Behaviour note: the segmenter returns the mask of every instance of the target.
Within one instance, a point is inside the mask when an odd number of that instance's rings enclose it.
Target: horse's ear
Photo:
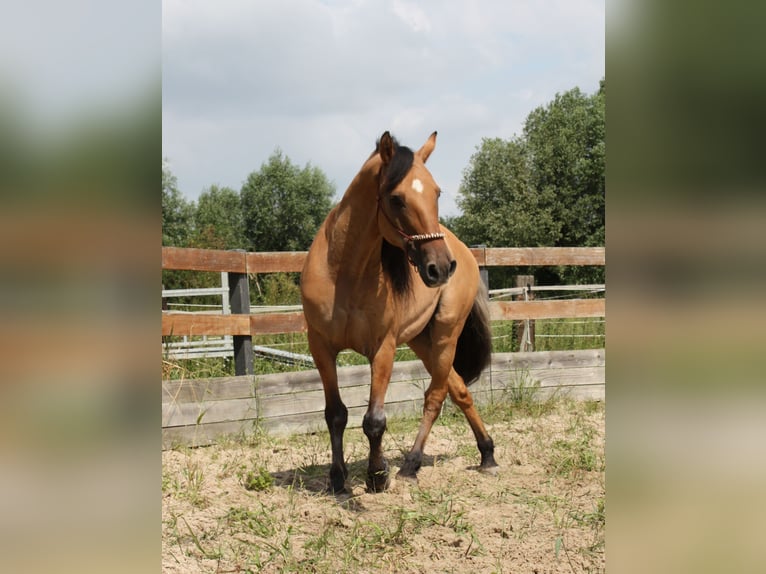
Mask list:
[[[386,165],[390,162],[393,157],[394,153],[394,145],[393,138],[387,130],[381,137],[378,144],[378,150],[380,154],[383,164]]]
[[[421,159],[425,163],[431,154],[435,147],[436,141],[437,132],[435,130],[422,147],[418,150],[417,154]]]

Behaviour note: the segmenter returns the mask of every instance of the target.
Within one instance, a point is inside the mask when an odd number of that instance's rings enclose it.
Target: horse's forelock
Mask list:
[[[394,148],[394,154],[392,159],[385,169],[383,176],[385,182],[382,191],[385,193],[392,191],[406,176],[412,167],[414,159],[414,152],[408,147],[399,145],[398,141],[392,137]],[[380,139],[376,143],[376,153],[380,150]]]

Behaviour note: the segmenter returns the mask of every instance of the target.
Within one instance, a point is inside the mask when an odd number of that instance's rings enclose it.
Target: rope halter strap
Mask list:
[[[445,234],[440,232],[424,234],[420,234],[410,235],[408,234],[398,226],[393,221],[381,206],[381,195],[378,193],[377,202],[377,208],[378,212],[382,213],[387,221],[402,238],[411,243],[428,241],[433,240],[445,238]]]
[[[384,217],[397,233],[403,238],[408,249],[405,251],[411,264],[417,266],[416,262],[413,260],[411,251],[415,249],[415,244],[418,242],[422,243],[423,242],[445,238],[445,234],[440,232],[432,233],[411,235],[406,233],[405,231],[395,224],[381,204],[382,197],[379,191],[377,198],[377,211],[383,214]]]

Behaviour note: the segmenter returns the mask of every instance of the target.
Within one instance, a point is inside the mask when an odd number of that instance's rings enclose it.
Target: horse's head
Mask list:
[[[378,224],[384,238],[393,245],[401,247],[415,266],[425,284],[432,288],[446,283],[455,271],[456,263],[441,231],[438,218],[438,201],[440,190],[425,164],[436,144],[436,131],[432,134],[422,147],[416,152],[398,144],[387,130],[379,140],[377,150],[382,161],[378,193]]]

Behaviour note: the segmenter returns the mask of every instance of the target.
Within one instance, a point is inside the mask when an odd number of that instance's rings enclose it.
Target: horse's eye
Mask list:
[[[397,209],[402,209],[405,207],[405,203],[404,198],[399,195],[392,195],[390,198],[390,204],[392,208]]]

